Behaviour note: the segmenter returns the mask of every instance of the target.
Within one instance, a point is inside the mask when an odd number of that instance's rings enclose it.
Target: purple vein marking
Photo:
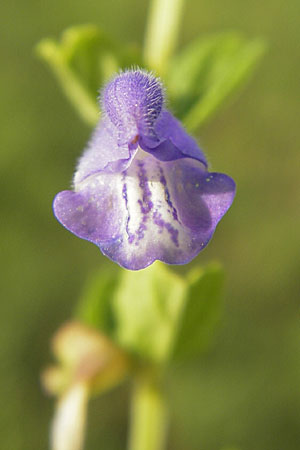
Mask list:
[[[138,164],[139,169],[138,173],[139,181],[139,186],[142,190],[143,194],[142,200],[139,199],[138,202],[139,203],[141,208],[141,212],[144,214],[148,214],[151,210],[153,208],[153,204],[151,199],[152,195],[151,191],[148,185],[148,181],[147,174],[144,165],[143,161],[139,161]]]
[[[164,187],[165,195],[165,199],[170,208],[172,212],[173,219],[180,223],[177,212],[176,208],[173,205],[171,200],[169,191],[167,186],[167,182],[162,168],[160,165],[158,165],[160,174],[160,181],[161,183]]]
[[[127,189],[127,185],[125,181],[127,173],[125,169],[122,179],[123,185],[122,192],[122,196],[125,202],[125,207],[127,212],[126,227],[126,232],[128,236],[128,242],[129,244],[133,243],[134,239],[134,235],[131,234],[129,229],[130,215],[128,207],[128,200]]]
[[[147,229],[146,224],[148,220],[150,211],[153,209],[153,203],[151,199],[152,195],[151,191],[148,184],[148,179],[144,164],[142,161],[139,161],[138,164],[139,169],[137,174],[139,179],[139,186],[141,189],[142,195],[142,199],[139,199],[138,202],[141,211],[142,217],[140,224],[136,233],[137,240],[136,245],[138,245],[138,241],[144,238],[144,234]]]
[[[153,214],[154,223],[160,228],[159,233],[163,233],[163,229],[166,229],[170,236],[172,241],[175,245],[177,247],[179,247],[178,237],[179,231],[173,227],[170,223],[166,222],[162,219],[161,214],[157,211],[156,210]]]

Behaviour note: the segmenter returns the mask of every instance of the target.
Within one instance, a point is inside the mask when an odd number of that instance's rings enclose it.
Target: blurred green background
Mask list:
[[[299,135],[300,4],[298,0],[285,1],[255,0],[249,3],[238,0],[208,1],[187,0],[181,32],[181,46],[202,33],[235,29],[251,37],[265,37],[271,46],[252,81],[237,100],[199,131],[199,138],[214,170],[230,174],[237,181],[238,191],[234,205],[222,222],[208,248],[193,263],[201,264],[216,258],[223,263],[227,274],[223,323],[213,348],[200,360],[174,368],[168,383],[171,407],[170,449],[175,450],[267,450],[298,450],[300,446],[300,333],[299,301],[300,242]],[[54,403],[43,394],[39,381],[40,370],[50,361],[49,339],[61,323],[69,318],[88,274],[100,265],[109,264],[96,247],[71,235],[56,222],[51,211],[52,199],[57,192],[69,186],[76,160],[91,134],[61,93],[48,68],[34,57],[33,48],[40,39],[49,36],[58,37],[67,26],[94,22],[120,39],[142,43],[148,4],[145,0],[84,1],[53,0],[48,2],[15,0],[1,3],[1,131],[0,174],[1,194],[1,312],[0,447],[6,450],[47,449],[48,427]],[[86,449],[120,450],[125,448],[129,386],[125,385],[91,402]]]

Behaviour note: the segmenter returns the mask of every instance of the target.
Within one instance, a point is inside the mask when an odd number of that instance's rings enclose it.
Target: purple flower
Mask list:
[[[136,70],[118,74],[102,91],[102,103],[103,117],[99,123],[86,150],[80,159],[73,181],[75,190],[59,192],[54,201],[54,214],[63,226],[79,237],[95,243],[105,255],[125,268],[135,270],[144,268],[157,260],[172,264],[184,264],[193,259],[209,242],[219,221],[231,205],[235,192],[235,182],[225,174],[209,173],[205,157],[194,139],[188,135],[180,123],[165,107],[163,88],[159,81],[147,72]]]

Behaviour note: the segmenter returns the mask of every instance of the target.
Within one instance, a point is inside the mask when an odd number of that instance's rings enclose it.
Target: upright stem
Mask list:
[[[167,410],[164,398],[159,383],[151,378],[143,378],[135,381],[133,389],[131,409],[131,419],[128,450],[164,450],[166,441],[167,421]]]
[[[68,390],[59,401],[56,410],[51,429],[50,442],[51,442],[50,446],[52,450],[82,450],[84,438],[86,421],[87,404],[89,392],[87,384],[83,383],[77,383]]]
[[[159,75],[164,75],[170,58],[171,57],[175,47],[178,35],[180,22],[184,0],[152,0],[145,38],[144,58],[147,65],[157,71]]]

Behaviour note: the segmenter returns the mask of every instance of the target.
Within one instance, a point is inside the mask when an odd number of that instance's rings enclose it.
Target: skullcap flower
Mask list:
[[[125,268],[134,270],[143,269],[157,260],[170,264],[184,264],[192,260],[209,242],[219,221],[231,205],[235,192],[235,182],[225,174],[208,172],[206,158],[194,139],[189,136],[181,124],[166,108],[163,87],[158,79],[143,70],[133,70],[119,74],[109,82],[102,92],[101,100],[103,115],[85,151],[79,161],[73,180],[74,189],[61,192],[54,199],[54,214],[63,226],[79,237],[95,243],[104,254]]]

